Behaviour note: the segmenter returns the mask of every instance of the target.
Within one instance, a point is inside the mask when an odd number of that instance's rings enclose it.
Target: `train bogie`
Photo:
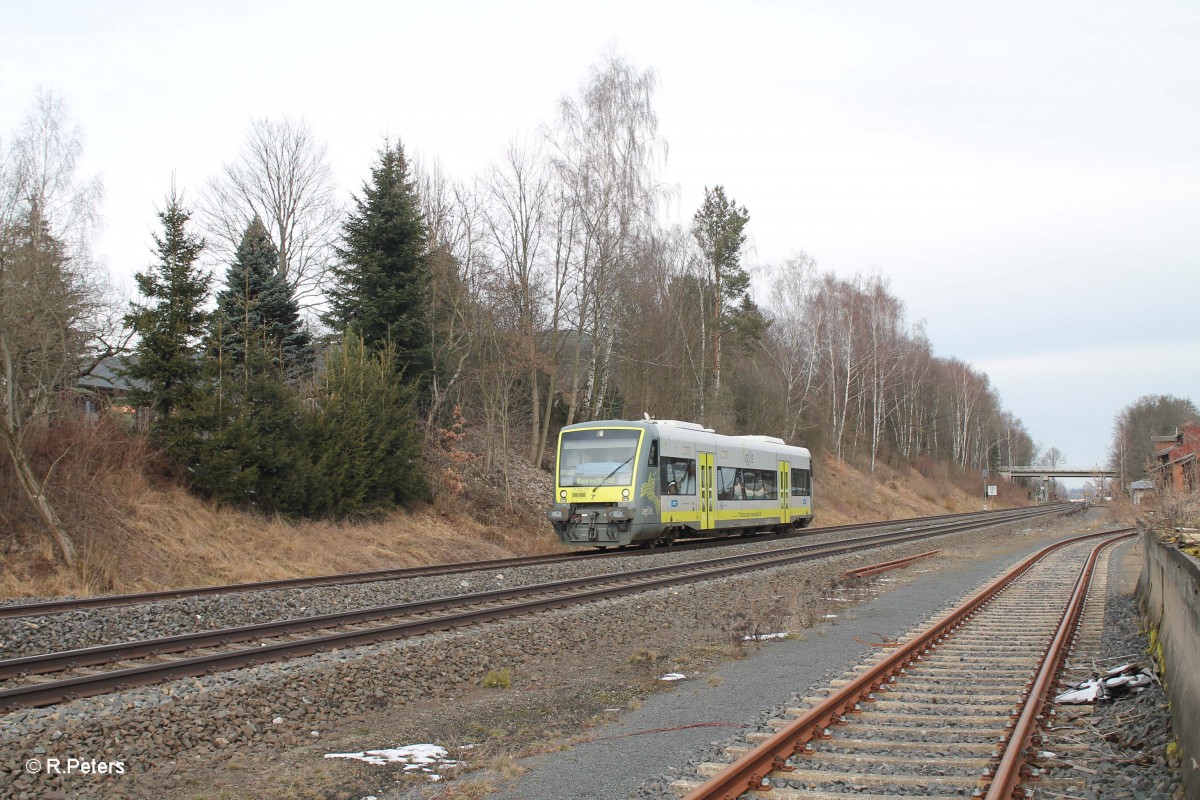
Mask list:
[[[806,527],[813,518],[811,455],[807,449],[786,445],[782,440],[763,436],[723,436],[696,424],[665,420],[585,422],[565,427],[560,434],[556,470],[555,498],[548,515],[562,543],[571,546],[605,547],[635,545],[669,544],[679,538],[730,535]]]

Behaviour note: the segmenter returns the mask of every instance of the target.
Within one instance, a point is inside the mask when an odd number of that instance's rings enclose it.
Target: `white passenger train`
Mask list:
[[[764,436],[724,436],[695,423],[648,419],[639,421],[607,421],[580,423],[564,427],[559,436],[554,504],[547,513],[560,539],[565,545],[604,548],[615,546],[669,544],[679,538],[716,536],[806,527],[813,521],[812,460],[808,449],[785,444],[781,439]]]

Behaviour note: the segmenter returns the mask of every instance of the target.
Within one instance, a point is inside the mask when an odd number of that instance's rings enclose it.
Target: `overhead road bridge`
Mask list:
[[[1100,468],[1099,466],[1084,467],[1072,466],[1062,466],[1054,467],[1032,465],[1028,466],[1015,466],[1002,468],[997,472],[1006,479],[1032,477],[1047,480],[1053,478],[1091,478],[1096,477],[1115,478],[1118,474],[1113,470]]]

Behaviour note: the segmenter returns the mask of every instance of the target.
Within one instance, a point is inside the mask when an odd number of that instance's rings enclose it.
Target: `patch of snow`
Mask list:
[[[686,679],[686,675],[679,673],[673,672],[664,675],[660,677],[659,681],[677,681]]]
[[[747,635],[743,637],[743,640],[749,641],[754,640],[767,640],[781,638],[785,638],[789,635],[788,632],[778,632],[776,633],[771,633],[755,635]]]
[[[838,616],[839,615],[830,613],[831,614],[827,614],[823,615],[823,618],[828,619],[834,619],[838,617]]]
[[[327,759],[342,758],[363,761],[372,765],[402,764],[405,772],[423,772],[433,781],[441,780],[441,776],[435,772],[432,767],[455,767],[463,763],[448,758],[448,751],[444,748],[431,744],[416,744],[395,748],[372,750],[356,753],[328,753],[323,756]]]

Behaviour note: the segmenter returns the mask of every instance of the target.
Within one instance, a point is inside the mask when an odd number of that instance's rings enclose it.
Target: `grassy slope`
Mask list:
[[[469,480],[462,494],[445,491],[434,505],[393,513],[377,521],[293,523],[214,506],[146,473],[145,460],[131,456],[114,463],[79,467],[73,480],[89,487],[88,502],[75,504],[64,517],[80,545],[83,563],[75,571],[59,567],[35,523],[26,517],[0,552],[0,597],[106,593],[258,580],[555,551],[559,547],[541,513],[552,490],[547,473],[514,464],[506,487],[500,480]],[[874,475],[828,457],[817,464],[817,526],[981,509],[980,479],[952,473],[943,466],[925,465],[927,476],[914,469],[878,466]],[[490,524],[484,521],[502,506],[506,492],[517,510]],[[18,499],[10,495],[6,500],[15,512]],[[1002,506],[1020,502],[1002,497]],[[89,452],[86,441],[75,452]],[[89,446],[103,450],[104,441]]]

